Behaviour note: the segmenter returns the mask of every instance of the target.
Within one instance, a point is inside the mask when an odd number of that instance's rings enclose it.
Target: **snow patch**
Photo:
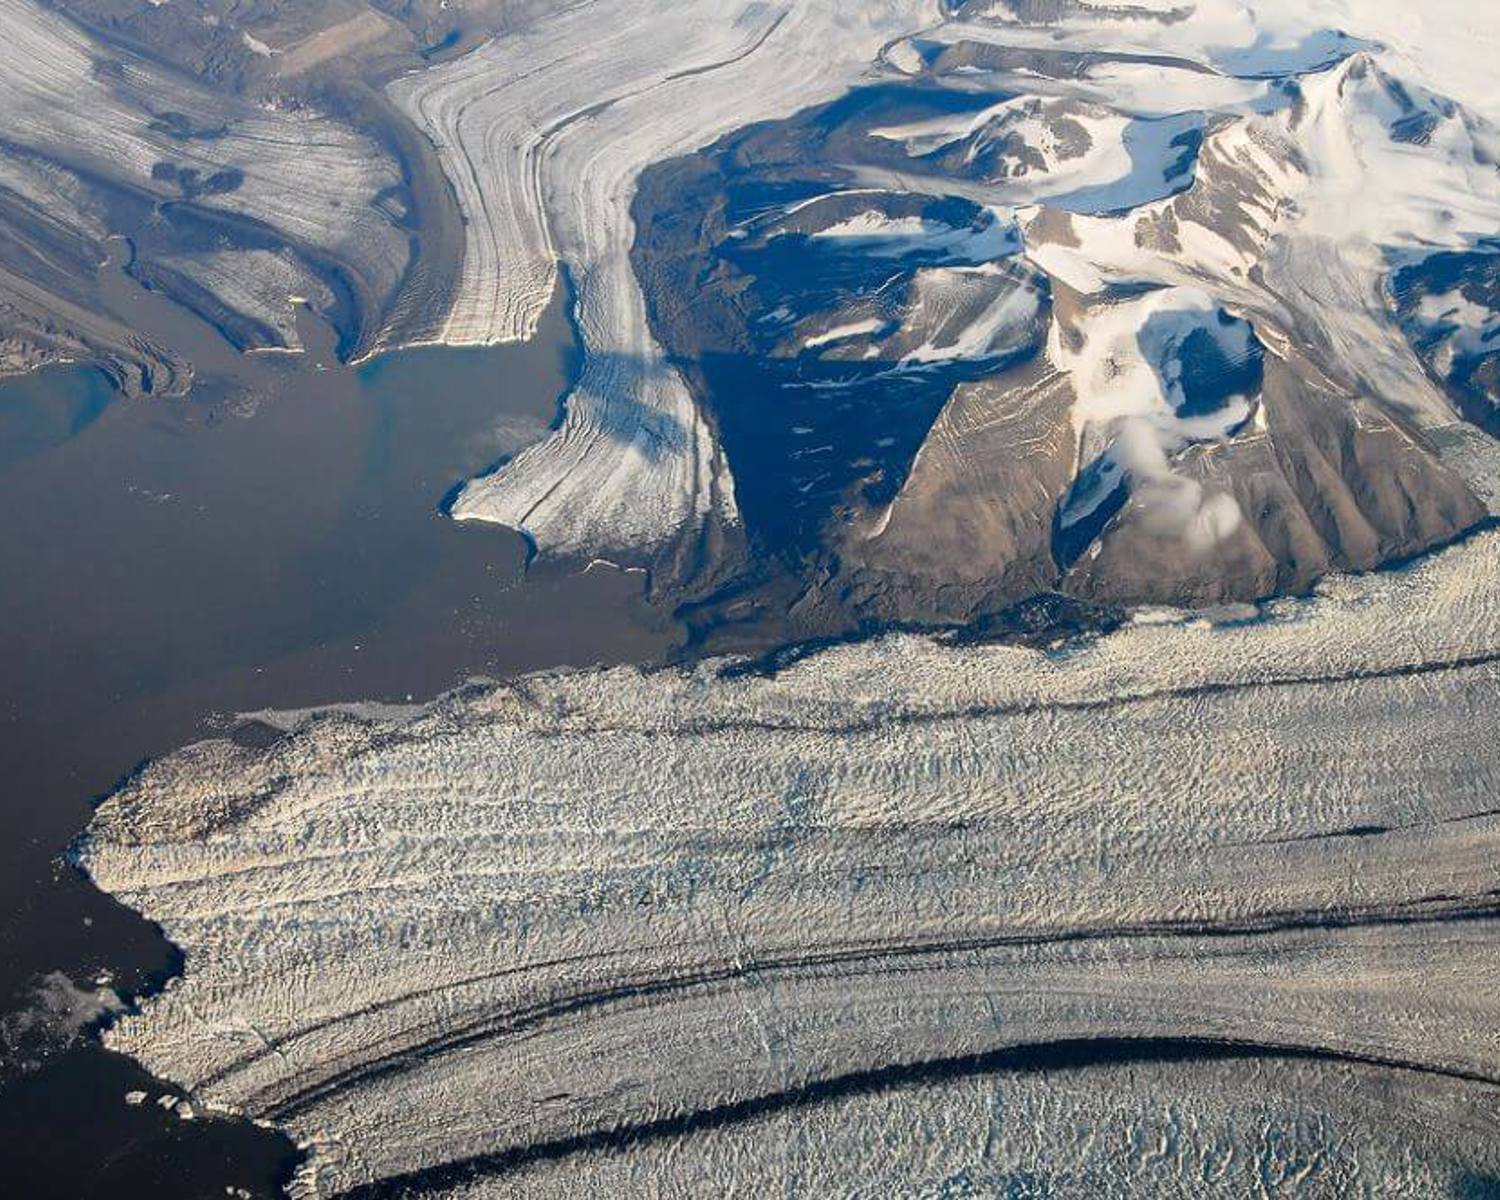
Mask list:
[[[1225,438],[1251,415],[1252,396],[1231,395],[1211,412],[1194,414],[1183,382],[1183,357],[1190,337],[1207,335],[1227,362],[1242,363],[1253,353],[1253,335],[1247,323],[1222,320],[1220,307],[1202,289],[1162,288],[1136,300],[1098,303],[1079,316],[1072,336],[1055,327],[1048,348],[1055,365],[1071,376],[1077,400],[1072,416],[1087,462],[1102,453],[1132,482],[1132,495],[1148,524],[1162,534],[1177,536],[1197,551],[1208,549],[1234,532],[1242,518],[1236,501],[1225,493],[1206,493],[1201,484],[1174,473],[1169,454],[1190,443]],[[1063,512],[1063,524],[1074,524],[1102,503],[1102,493],[1091,491],[1080,508]]]
[[[822,346],[881,331],[889,323],[880,318],[871,318],[838,326],[806,339],[803,343],[805,349],[814,349]]]
[[[904,257],[915,254],[939,255],[947,261],[976,264],[988,262],[1014,253],[1020,246],[1013,220],[998,210],[989,209],[987,218],[977,227],[956,227],[945,222],[918,217],[890,217],[876,210],[868,210],[810,234],[811,240],[836,244],[842,249],[883,257]]]

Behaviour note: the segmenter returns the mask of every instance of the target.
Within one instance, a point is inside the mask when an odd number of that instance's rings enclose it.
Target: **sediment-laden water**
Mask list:
[[[180,1119],[155,1102],[165,1089],[132,1064],[68,1034],[95,1008],[61,981],[134,993],[176,969],[175,952],[152,928],[87,885],[57,857],[88,819],[93,801],[135,765],[254,709],[356,698],[423,699],[473,674],[504,674],[546,665],[652,660],[670,639],[641,622],[642,576],[606,569],[526,575],[526,544],[506,529],[455,525],[439,509],[451,485],[544,434],[573,366],[572,338],[559,297],[531,343],[496,349],[404,351],[349,370],[335,360],[330,329],[303,319],[309,354],[240,356],[195,319],[117,273],[106,286],[136,327],[188,353],[199,373],[186,400],[122,400],[92,368],[56,368],[0,386],[0,663],[0,804],[8,835],[0,846],[0,987],[5,1035],[0,1127],[8,1178],[28,1196],[94,1194],[200,1196],[233,1187],[269,1195],[289,1167],[289,1143],[244,1123]],[[123,1100],[133,1090],[148,1093],[139,1106]]]

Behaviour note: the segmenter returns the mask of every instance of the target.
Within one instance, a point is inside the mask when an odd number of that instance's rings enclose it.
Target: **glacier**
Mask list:
[[[1180,578],[1160,591],[1213,600],[1212,573],[1230,580],[1218,598],[1253,599],[1330,569],[1361,568],[1444,541],[1472,523],[1478,507],[1451,497],[1444,479],[1417,527],[1396,530],[1365,510],[1378,535],[1358,548],[1325,527],[1315,569],[1280,547],[1308,536],[1244,519],[1245,483],[1203,478],[1194,447],[1283,440],[1247,394],[1248,420],[1224,416],[1214,437],[1140,436],[1139,424],[1102,426],[1057,340],[1126,318],[1121,289],[1180,289],[1251,325],[1264,350],[1329,398],[1330,420],[1368,426],[1356,408],[1416,438],[1459,415],[1391,312],[1392,272],[1440,251],[1481,252],[1500,215],[1493,98],[1483,72],[1487,28],[1460,50],[1449,44],[1474,24],[1454,5],[1407,23],[1376,4],[1157,4],[913,3],[846,9],[804,1],[718,9],[619,1],[552,11],[450,64],[409,73],[389,87],[394,103],[430,136],[465,215],[462,281],[433,339],[474,344],[525,338],[564,273],[585,362],[553,435],[461,489],[450,515],[519,528],[541,555],[583,562],[597,553],[650,568],[663,596],[696,599],[776,547],[744,506],[745,473],[772,470],[757,460],[736,468],[732,432],[698,369],[692,324],[724,319],[650,275],[658,251],[643,223],[643,176],[721,145],[757,146],[785,120],[789,132],[853,88],[947,97],[945,114],[872,122],[857,153],[847,137],[808,151],[828,179],[823,200],[875,199],[808,236],[893,267],[975,257],[1024,261],[1080,314],[1041,312],[1078,443],[1016,488],[1032,508],[1005,521],[1046,527],[1070,507],[1069,490],[1096,486],[1103,443],[1159,440],[1163,453],[1133,454],[1139,487],[1099,512],[1101,528],[1073,526],[1105,569],[1122,559],[1107,543],[1151,534],[1153,565]],[[1001,308],[955,307],[975,328],[923,340],[886,290],[812,317],[793,311],[801,349],[833,363],[904,357],[910,367],[990,355],[992,372],[1015,365],[989,349]],[[1043,584],[1141,602],[1160,598],[1133,580],[1072,580],[1072,544],[993,574],[982,602],[957,578],[930,583],[963,600],[920,609],[959,619]],[[902,559],[879,543],[893,511],[878,504],[868,516],[841,494],[822,537],[828,556],[804,568],[814,580],[843,561]],[[891,201],[894,196],[977,204],[994,219],[967,231]],[[880,461],[884,497],[917,465],[899,434],[900,455],[865,446],[858,461]],[[915,305],[932,305],[921,291],[968,284],[930,272],[912,283]],[[792,230],[821,198],[794,193],[783,217]],[[1309,513],[1346,502],[1325,494],[1296,500]],[[768,208],[726,236],[743,238]],[[812,486],[841,487],[848,470]],[[855,521],[854,550],[838,524]],[[844,387],[838,375],[805,386]]]
[[[183,951],[181,974],[108,1021],[103,1041],[190,1095],[194,1114],[235,1114],[282,1129],[302,1148],[296,1197],[603,1195],[1480,1196],[1500,1181],[1500,755],[1494,699],[1500,682],[1500,241],[1500,23],[1458,0],[1196,0],[596,1],[537,9],[467,53],[402,74],[384,94],[430,145],[462,218],[454,280],[394,338],[363,330],[360,353],[414,341],[473,346],[526,339],[562,287],[584,355],[555,430],[456,492],[450,516],[517,528],[543,558],[645,569],[696,637],[682,663],[476,680],[429,703],[255,714],[263,737],[208,739],[146,764],[102,802],[70,859]],[[313,109],[238,106],[231,136],[190,141],[197,172],[239,170],[245,130],[267,142],[270,167],[195,203],[287,233],[287,242],[160,256],[158,265],[254,321],[268,344],[293,344],[285,295],[337,303],[310,251],[361,264],[373,295],[399,292],[411,251],[387,202],[401,172],[387,150]],[[0,0],[30,58],[0,84],[0,131],[37,145],[93,136],[125,169],[148,176],[169,136],[91,69],[89,40],[30,0]],[[1022,645],[985,640],[986,621],[1039,594],[1109,613],[1113,628]],[[85,248],[107,228],[63,167],[0,155],[0,188],[67,216]],[[100,103],[100,130],[58,129],[47,100],[75,85]],[[0,273],[0,300],[38,307],[35,283]],[[749,625],[771,659],[719,652]]]
[[[874,1177],[905,1191],[943,1166],[1055,1175],[1060,1195],[1246,1195],[1261,1170],[1303,1172],[1309,1195],[1356,1185],[1419,1196],[1498,1169],[1494,1120],[1499,1081],[1495,688],[1500,679],[1500,532],[1485,531],[1401,571],[1327,579],[1312,597],[1268,602],[1252,617],[1161,613],[1053,652],[898,635],[831,649],[768,675],[720,660],[674,669],[559,672],[466,687],[425,706],[261,714],[283,734],[268,746],[205,741],[150,764],[104,802],[74,856],[96,884],[157,923],[186,956],[182,975],[110,1026],[104,1040],[190,1092],[196,1105],[276,1123],[307,1149],[295,1195],[563,1194],[579,1180],[728,1189]],[[892,1141],[866,1161],[871,1111],[888,1112]],[[1497,497],[1495,457],[1475,444],[1474,468]],[[1083,1057],[1084,1076],[1034,1071]]]

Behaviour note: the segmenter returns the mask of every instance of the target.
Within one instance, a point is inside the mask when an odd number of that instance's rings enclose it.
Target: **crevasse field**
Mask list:
[[[80,853],[96,882],[152,917],[187,954],[185,975],[106,1037],[206,1103],[282,1124],[310,1149],[298,1194],[581,1194],[939,1193],[956,1179],[982,1194],[1141,1195],[1462,1195],[1463,1179],[1500,1170],[1494,1130],[1497,1044],[1495,687],[1500,676],[1500,536],[1487,532],[1398,574],[1329,580],[1315,596],[1221,623],[1160,611],[1061,656],[1002,647],[960,650],[902,636],[823,653],[772,676],[723,677],[717,661],[686,671],[553,674],[462,690],[424,709],[290,715],[271,750],[204,742],[152,766],[105,803]],[[1058,1075],[1025,1068],[1065,1047],[1091,1067]]]
[[[180,975],[108,1024],[103,1041],[189,1093],[197,1111],[266,1122],[297,1142],[296,1197],[576,1196],[1477,1197],[1500,1194],[1500,911],[1500,17],[1485,4],[1383,0],[609,0],[518,6],[471,46],[399,46],[398,17],[370,7],[291,49],[244,41],[281,91],[227,95],[133,51],[101,68],[104,36],[34,0],[0,0],[0,222],[0,368],[92,361],[135,398],[190,390],[194,364],[103,310],[66,264],[94,261],[123,213],[142,215],[130,270],[249,350],[300,348],[292,298],[332,324],[347,361],[409,346],[526,341],[562,289],[583,357],[550,430],[451,493],[445,516],[514,528],[549,569],[607,561],[647,573],[651,600],[687,631],[675,666],[555,671],[471,683],[428,703],[256,713],[263,737],[201,741],[142,767],[104,801],[70,857],[95,885],[157,925],[183,954]],[[336,58],[335,44],[399,60],[378,89],[297,93],[284,81]]]

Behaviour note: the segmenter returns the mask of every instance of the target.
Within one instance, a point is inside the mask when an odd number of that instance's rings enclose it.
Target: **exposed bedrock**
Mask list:
[[[1019,599],[1056,588],[1059,574],[1052,553],[1056,506],[1072,482],[1077,449],[1068,416],[1074,397],[1068,380],[1037,359],[995,376],[957,386],[928,433],[892,503],[852,524],[837,545],[845,603],[864,617],[939,623],[1003,610]]]
[[[863,87],[837,102],[743,130],[700,152],[647,169],[636,194],[634,260],[654,332],[687,378],[727,460],[753,568],[718,589],[697,585],[680,611],[701,644],[837,635],[876,623],[981,621],[1039,593],[1057,592],[1104,604],[1211,604],[1303,590],[1327,571],[1367,569],[1445,543],[1485,517],[1480,500],[1436,456],[1422,429],[1453,420],[1453,411],[1387,313],[1379,286],[1385,266],[1369,240],[1342,246],[1320,226],[1310,233],[1295,223],[1324,204],[1324,169],[1298,148],[1297,133],[1315,125],[1363,129],[1367,102],[1394,128],[1414,116],[1456,122],[1452,107],[1405,90],[1359,58],[1308,85],[1259,83],[1270,112],[1216,117],[1188,144],[1167,137],[1113,161],[1108,140],[1131,139],[1107,108],[1033,104],[919,81]],[[1462,345],[1486,350],[1488,310],[1469,299],[1431,315],[1440,336],[1451,335],[1455,311],[1467,323]],[[1079,208],[1079,197],[1129,194],[1155,179],[1159,195],[1122,216],[1111,202]],[[1402,100],[1393,117],[1378,107],[1391,94]],[[1016,209],[1041,189],[1051,200]]]
[[[1486,519],[1486,509],[1463,478],[1443,464],[1426,436],[1373,402],[1339,393],[1304,360],[1285,361],[1269,356],[1257,412],[1244,429],[1226,442],[1189,448],[1176,458],[1173,490],[1199,493],[1188,500],[1200,514],[1206,497],[1230,496],[1234,507],[1224,529],[1202,529],[1203,544],[1184,544],[1183,527],[1155,510],[1132,495],[1096,545],[1064,576],[1063,591],[1096,601],[1210,604],[1302,590],[1331,570],[1364,570],[1423,551]]]
[[[1484,533],[1401,572],[1329,579],[1312,599],[1277,601],[1258,622],[1139,622],[1059,656],[997,645],[955,650],[903,636],[827,651],[773,676],[619,669],[472,687],[418,711],[301,717],[269,748],[205,742],[145,768],[102,806],[77,856],[96,883],[155,921],[186,954],[184,975],[111,1028],[106,1040],[196,1096],[284,1126],[310,1149],[303,1193],[423,1194],[486,1181],[477,1194],[507,1194],[548,1159],[603,1142],[625,1161],[584,1168],[608,1178],[673,1146],[683,1169],[729,1170],[738,1118],[761,1121],[760,1181],[863,1168],[838,1156],[861,1146],[860,1114],[903,1111],[924,1131],[917,1159],[874,1166],[906,1184],[991,1138],[994,1167],[1074,1163],[1084,1180],[1118,1166],[1119,1145],[1172,1136],[1187,1160],[1116,1175],[1109,1195],[1154,1196],[1165,1179],[1195,1195],[1243,1196],[1267,1156],[1322,1164],[1314,1195],[1389,1169],[1381,1194],[1442,1195],[1467,1175],[1495,1171],[1494,1094],[1500,1079],[1500,822],[1493,694],[1500,681],[1500,534]],[[1152,1042],[1133,1056],[1215,1058],[1214,1045],[1271,1054],[1274,1060],[1107,1068],[1086,1100],[1064,1078],[1007,1075],[1023,1065],[1133,1054],[1121,1039]],[[965,1090],[997,1072],[1001,1111],[977,1130]],[[824,1098],[807,1125],[774,1114]],[[1218,1169],[1200,1178],[1197,1156],[1222,1143]]]

